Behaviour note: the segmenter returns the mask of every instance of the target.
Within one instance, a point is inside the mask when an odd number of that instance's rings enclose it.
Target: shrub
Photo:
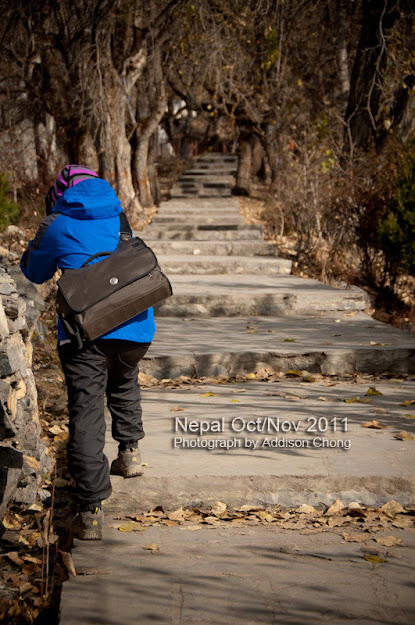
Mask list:
[[[7,226],[16,222],[20,214],[20,209],[12,197],[8,175],[4,172],[0,172],[0,231],[3,231]]]
[[[391,197],[377,223],[377,235],[380,248],[385,253],[386,267],[393,284],[399,274],[404,273],[415,275],[415,141],[411,141],[404,148],[403,154],[395,180]]]

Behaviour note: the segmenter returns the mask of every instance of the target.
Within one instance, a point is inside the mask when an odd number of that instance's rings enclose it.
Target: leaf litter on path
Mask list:
[[[177,527],[182,531],[196,531],[204,529],[256,526],[260,525],[299,532],[305,534],[328,532],[338,533],[347,542],[366,543],[382,532],[393,527],[410,531],[415,530],[414,517],[397,502],[392,499],[380,508],[368,508],[356,502],[346,504],[338,499],[325,509],[317,509],[305,503],[295,508],[285,509],[280,506],[264,506],[244,504],[238,508],[234,508],[219,500],[206,507],[181,507],[171,512],[165,511],[161,505],[149,511],[135,515],[127,525],[134,529],[126,531],[136,531],[141,524],[143,530],[153,526]],[[399,537],[392,545],[392,539],[386,537],[386,543],[381,541],[385,539],[382,535],[377,542],[386,546],[393,546],[399,544]],[[390,545],[386,544],[390,540]]]

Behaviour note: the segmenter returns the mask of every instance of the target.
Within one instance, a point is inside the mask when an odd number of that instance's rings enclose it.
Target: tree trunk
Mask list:
[[[101,106],[105,112],[101,117],[101,121],[97,136],[97,150],[99,162],[99,173],[114,187],[124,209],[130,218],[137,217],[142,210],[132,182],[131,165],[131,147],[126,135],[127,92],[121,76],[114,68],[111,57],[110,40],[110,34],[102,32],[101,50],[104,86],[102,95]]]
[[[277,130],[275,122],[271,121],[271,122],[266,123],[265,130],[265,134],[263,139],[263,143],[265,152],[268,162],[271,180],[270,181],[270,186],[273,188],[275,185],[277,177],[277,167],[278,163],[277,158],[277,145],[276,130]]]
[[[232,190],[232,194],[238,196],[249,196],[251,191],[251,181],[253,161],[253,150],[255,143],[252,131],[245,131],[241,133],[238,148],[238,164],[236,178],[236,185]]]
[[[150,140],[148,162],[148,174],[149,178],[152,197],[154,201],[155,205],[159,205],[161,201],[161,193],[157,169],[156,164],[158,153],[158,132],[156,131],[152,136]]]
[[[144,107],[144,116],[148,110],[150,113],[145,116],[141,124],[138,124],[135,134],[135,142],[136,146],[133,156],[133,174],[135,186],[139,191],[140,201],[142,206],[147,207],[153,206],[155,199],[152,194],[149,167],[148,161],[149,157],[150,141],[152,136],[156,131],[166,110],[167,104],[167,96],[165,90],[164,82],[161,71],[161,60],[158,50],[154,54],[154,72],[152,76],[154,83],[155,96],[156,100],[152,102],[148,95],[148,90],[142,92],[146,99]],[[143,99],[137,96],[137,107],[143,106]],[[143,118],[143,110],[137,110],[137,119]],[[151,170],[151,176],[156,177],[156,171],[155,168]]]
[[[343,106],[346,107],[348,98],[350,91],[350,82],[348,64],[347,42],[346,40],[345,29],[346,9],[344,0],[339,0],[335,4],[334,8],[335,18],[334,16],[337,34],[338,63],[340,84],[340,88]],[[345,110],[342,106],[342,114]]]
[[[366,150],[372,137],[376,143],[377,135],[376,119],[378,112],[383,80],[382,71],[386,61],[387,52],[386,47],[385,31],[391,28],[398,15],[396,10],[399,0],[364,0],[361,33],[351,78],[350,93],[345,117],[347,125],[346,140],[346,145],[351,151],[355,146]]]

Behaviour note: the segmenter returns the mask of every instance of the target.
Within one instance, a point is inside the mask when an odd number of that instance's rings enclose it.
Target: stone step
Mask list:
[[[291,275],[270,276],[264,275],[182,275],[168,274],[173,286],[173,296],[157,307],[157,316],[193,317],[244,316],[248,315],[259,316],[284,316],[326,313],[332,311],[362,311],[370,304],[368,294],[355,286],[349,289],[328,287],[315,280],[307,280]]]
[[[209,213],[206,217],[202,214],[198,214],[191,217],[192,225],[214,225],[223,226],[242,225],[242,217],[237,215],[229,217],[220,217],[220,221],[218,224],[218,217],[214,216],[209,216]],[[152,224],[169,224],[176,225],[183,224],[183,219],[179,215],[165,216],[160,216],[156,215],[152,220]]]
[[[263,234],[262,226],[252,225],[229,225],[225,226],[211,225],[196,225],[190,223],[186,224],[157,224],[146,226],[143,231],[136,231],[133,235],[152,240],[178,240],[217,241],[221,240],[232,241],[236,240],[263,241]]]
[[[196,162],[199,163],[220,162],[221,161],[225,163],[230,163],[228,162],[237,163],[238,161],[238,156],[235,154],[226,154],[212,153],[208,153],[198,157]]]
[[[224,210],[230,210],[236,214],[240,214],[238,202],[235,202],[235,197],[220,197],[211,199],[196,198],[182,199],[178,200],[172,199],[167,202],[162,202],[159,207],[158,212],[166,210],[179,212],[182,211],[210,211],[214,212]]]
[[[179,178],[175,183],[183,184],[188,183],[205,184],[209,183],[226,184],[234,184],[234,176],[227,174],[217,174],[210,172],[205,171],[204,173],[200,172],[200,174],[188,171]]]
[[[205,207],[202,205],[194,203],[193,204],[191,199],[182,207],[176,205],[168,206],[161,206],[157,213],[157,217],[168,216],[183,216],[183,221],[189,224],[193,216],[209,214],[211,216],[217,218],[222,215],[227,217],[232,216],[240,217],[241,213],[232,203],[226,204],[226,201],[219,206],[215,206]],[[220,198],[225,200],[233,198]]]
[[[166,207],[179,208],[191,208],[198,207],[207,209],[211,209],[227,207],[231,207],[239,211],[239,202],[237,197],[233,196],[229,198],[221,198],[219,197],[214,199],[194,198],[190,200],[175,200],[173,199],[166,201],[160,203],[160,208]]]
[[[157,217],[182,217],[182,220],[189,221],[198,216],[208,216],[215,219],[217,221],[223,217],[240,219],[241,215],[239,211],[233,207],[225,208],[209,208],[203,209],[198,207],[188,208],[178,208],[162,207],[157,213]]]
[[[215,176],[219,177],[228,176],[233,178],[236,173],[236,168],[232,165],[227,166],[227,165],[218,166],[214,165],[210,166],[204,166],[202,165],[185,171],[179,179],[190,176],[195,177]]]
[[[193,377],[244,374],[254,372],[260,368],[271,367],[276,371],[302,370],[329,375],[340,375],[360,372],[374,374],[390,372],[394,374],[415,374],[415,336],[377,321],[362,312],[349,313],[344,310],[318,316],[299,315],[296,309],[292,307],[289,317],[253,317],[194,319],[192,309],[188,310],[188,318],[181,319],[169,317],[156,319],[157,331],[154,341],[144,360],[140,364],[140,370],[161,379],[177,377],[181,375]]]
[[[219,189],[213,190],[215,189],[198,190],[196,189],[187,191],[175,188],[172,188],[170,192],[170,197],[174,199],[175,198],[183,198],[183,199],[200,197],[201,198],[211,198],[213,199],[217,197],[231,197],[231,190],[223,189],[224,190]]]
[[[291,273],[291,261],[274,257],[265,257],[251,256],[251,257],[224,255],[225,256],[205,256],[185,254],[169,254],[171,255],[158,254],[158,260],[161,268],[167,275],[178,274],[231,274],[236,277],[239,274],[254,274],[272,276]]]
[[[172,187],[170,194],[173,194],[177,192],[197,192],[203,194],[211,191],[216,192],[229,191],[233,187],[233,183],[207,182],[183,181],[185,182],[180,181]]]
[[[208,255],[219,256],[224,256],[231,255],[247,257],[252,256],[277,256],[278,252],[278,246],[272,243],[268,243],[261,241],[164,241],[151,241],[148,236],[144,236],[145,240],[152,248],[157,255],[166,254],[170,255],[176,253],[180,255],[187,254],[204,256]]]
[[[179,389],[143,388],[143,416],[146,434],[140,445],[143,461],[148,463],[143,476],[135,479],[112,478],[113,494],[104,504],[105,511],[124,515],[160,505],[172,510],[181,506],[210,505],[219,500],[236,507],[246,504],[296,506],[305,503],[318,507],[323,503],[329,507],[338,497],[346,504],[356,500],[365,505],[380,506],[392,498],[406,505],[415,500],[415,457],[410,444],[399,444],[392,436],[402,429],[413,431],[413,426],[404,417],[400,402],[412,399],[415,389],[415,381],[392,382],[383,380],[374,382],[382,395],[372,397],[371,402],[348,404],[344,400],[359,396],[364,397],[373,381],[340,381],[334,386],[327,386],[327,379],[306,385],[299,380],[283,378],[279,381],[184,386]],[[105,452],[110,462],[118,455],[117,443],[111,439],[111,419],[107,412],[107,432]],[[362,427],[363,422],[380,419],[388,428],[381,431]],[[186,431],[186,420],[210,429],[203,433]],[[228,441],[229,447],[207,448],[208,441]],[[245,444],[245,438],[257,442],[256,447]],[[281,443],[272,447],[265,445],[267,440]],[[183,409],[179,412],[170,412],[175,405]],[[300,445],[290,447],[287,441],[296,441]],[[312,623],[316,621],[305,619],[295,623]],[[376,410],[384,411],[381,418],[376,416]],[[209,392],[214,395],[207,397],[200,397]],[[147,532],[142,540],[148,541]]]

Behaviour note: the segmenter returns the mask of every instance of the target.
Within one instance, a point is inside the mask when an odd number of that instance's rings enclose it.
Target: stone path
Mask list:
[[[290,275],[290,262],[279,258],[277,246],[264,241],[261,226],[244,226],[228,180],[233,160],[213,155],[205,157],[173,187],[173,198],[162,204],[151,225],[141,235],[155,249],[161,266],[172,280],[174,295],[157,308],[157,333],[153,344],[141,365],[141,371],[159,378],[252,375],[260,370],[286,372],[292,370],[327,376],[341,376],[415,373],[415,337],[372,319],[363,312],[369,303],[367,294],[358,288],[334,288]],[[350,379],[329,387],[330,380],[320,379],[309,385],[300,378],[296,381],[278,378],[271,382],[236,385],[209,385],[166,390],[145,390],[143,404],[146,436],[140,445],[148,466],[141,480],[113,479],[114,492],[106,507],[115,513],[145,505],[157,505],[159,496],[172,507],[187,503],[211,502],[225,497],[236,505],[257,501],[280,504],[329,502],[335,497],[381,505],[390,494],[407,505],[415,496],[414,463],[411,459],[411,443],[402,444],[392,437],[400,430],[412,431],[414,422],[403,415],[415,412],[398,404],[415,399],[415,380],[353,383]],[[287,432],[248,431],[249,424],[237,433],[232,425],[235,415],[246,424],[257,419],[283,419],[291,423]],[[323,420],[348,423],[348,432],[322,431]],[[362,428],[363,423],[377,418],[390,427],[386,431]],[[107,453],[111,460],[118,453],[108,426]],[[178,431],[177,416],[195,424],[196,430]],[[370,385],[375,385],[384,395],[365,398]],[[274,447],[261,447],[266,434],[277,440]],[[209,198],[209,187],[201,187],[205,178],[210,185],[213,176],[217,185]],[[224,445],[236,438],[235,448],[209,448],[203,445]],[[361,397],[368,403],[346,404],[345,398]],[[198,178],[198,191],[186,186],[190,178]],[[202,419],[210,425],[206,432],[196,429]],[[344,436],[351,443],[348,451],[339,446]],[[317,419],[317,432],[307,431],[312,419]],[[215,421],[224,423],[220,431],[215,431]],[[314,438],[332,439],[321,444]],[[174,443],[181,436],[183,444]]]
[[[146,466],[144,476],[132,479],[112,478],[113,494],[104,504],[107,525],[102,544],[77,541],[73,554],[76,567],[94,567],[94,574],[76,578],[64,584],[61,607],[61,625],[113,625],[162,623],[168,625],[291,623],[299,625],[325,621],[363,625],[412,623],[415,613],[409,570],[414,566],[414,533],[397,530],[403,545],[389,551],[388,564],[372,564],[363,559],[361,543],[346,543],[339,534],[307,535],[262,526],[238,529],[218,527],[189,532],[176,527],[151,527],[148,531],[123,533],[112,527],[116,515],[139,512],[161,504],[167,509],[225,501],[228,505],[259,504],[331,504],[337,498],[378,506],[393,498],[406,506],[415,504],[415,441],[394,438],[402,429],[415,436],[415,337],[373,320],[365,312],[369,300],[361,289],[335,289],[290,275],[290,262],[279,258],[277,247],[264,241],[261,227],[243,225],[236,199],[230,195],[235,160],[209,156],[198,162],[173,188],[171,201],[163,203],[155,219],[140,235],[152,246],[173,284],[174,296],[157,308],[157,336],[140,370],[159,378],[212,376],[203,384],[145,388],[142,394],[146,437],[139,443]],[[261,382],[252,375],[260,369],[279,372],[295,371],[292,378],[282,375]],[[117,454],[108,418],[106,453],[110,462]],[[378,420],[385,429],[362,428],[363,423]],[[159,546],[160,554],[141,548],[154,541]],[[250,374],[245,382],[227,379],[239,374]]]
[[[320,623],[339,625],[412,625],[415,618],[415,603],[413,589],[415,534],[394,529],[393,534],[402,539],[402,545],[388,550],[385,563],[373,564],[362,557],[368,543],[348,543],[339,535],[329,533],[310,535],[263,526],[238,528],[205,528],[198,531],[181,531],[179,527],[158,527],[142,532],[124,533],[110,527],[105,528],[103,544],[79,544],[74,551],[76,566],[96,573],[75,577],[64,584],[61,625],[149,625],[156,623],[163,625],[314,625]],[[142,548],[148,543],[155,543],[160,550],[155,553]]]

